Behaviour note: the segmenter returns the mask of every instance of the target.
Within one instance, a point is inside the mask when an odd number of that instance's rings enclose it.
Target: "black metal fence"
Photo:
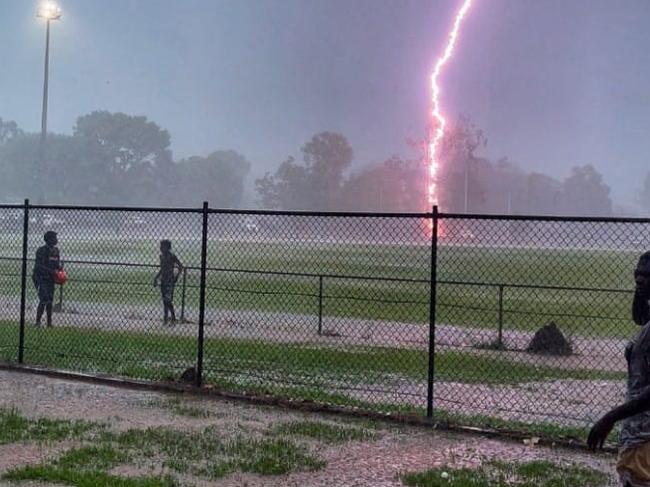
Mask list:
[[[152,380],[178,380],[189,367],[195,370],[195,381],[238,393],[270,395],[383,413],[425,415],[462,424],[579,434],[587,424],[623,398],[625,373],[624,344],[636,331],[629,317],[634,264],[650,238],[650,220],[495,216],[437,214],[359,214],[214,210],[207,207],[193,209],[111,208],[30,205],[0,206],[0,359],[51,368]],[[30,278],[34,255],[46,229],[59,232],[61,253],[70,280],[56,292],[54,327],[36,327],[33,320],[38,297]],[[168,239],[185,267],[175,286],[178,323],[163,326],[160,291],[152,285],[158,269],[158,241]],[[559,332],[550,343],[535,343],[535,332],[553,322]]]

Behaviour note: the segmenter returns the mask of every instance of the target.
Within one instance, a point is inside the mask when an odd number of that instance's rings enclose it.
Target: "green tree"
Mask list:
[[[4,144],[8,141],[15,138],[23,135],[23,132],[14,121],[4,121],[0,116],[0,145]]]
[[[130,116],[123,113],[111,113],[104,111],[96,111],[78,118],[74,131],[74,137],[79,140],[82,152],[92,166],[95,177],[98,199],[106,203],[120,203],[139,204],[144,203],[167,204],[176,190],[171,158],[169,133],[143,116]]]
[[[454,123],[449,125],[440,148],[440,158],[442,162],[438,171],[438,178],[439,204],[444,211],[459,212],[484,212],[485,194],[485,189],[479,174],[481,163],[476,154],[479,148],[483,147],[488,143],[483,131],[479,129],[466,117],[461,117]]]
[[[582,216],[608,216],[612,214],[612,203],[610,197],[610,189],[608,185],[604,183],[602,175],[592,165],[585,165],[572,167],[571,174],[563,181],[562,194],[563,211],[567,214]]]
[[[346,137],[340,134],[331,132],[323,132],[313,136],[311,140],[301,148],[307,172],[310,176],[311,196],[312,202],[311,209],[334,210],[339,205],[337,199],[344,180],[344,172],[350,167],[353,157],[353,151]]]
[[[312,196],[310,193],[310,175],[307,168],[296,163],[294,157],[288,157],[278,168],[274,174],[267,173],[255,182],[258,198],[258,202],[262,208],[288,209],[292,210],[305,209],[310,206],[309,202]]]
[[[9,140],[0,150],[0,162],[2,166],[4,193],[10,201],[19,201],[26,197],[34,199],[41,195],[37,188],[35,176],[38,170],[43,172],[43,197],[49,203],[76,203],[83,204],[96,202],[95,176],[92,165],[81,149],[79,140],[71,136],[52,134],[48,135],[47,150],[47,157],[45,161],[40,160],[39,148],[40,134],[24,134]]]
[[[244,189],[245,178],[250,170],[250,164],[245,157],[234,151],[216,151],[205,157],[194,156],[179,162],[176,167],[179,190],[177,194],[180,203],[186,205],[194,205],[203,200],[210,202],[212,206],[223,208],[235,208],[241,206]]]
[[[267,173],[255,182],[259,205],[270,208],[313,210],[333,210],[341,207],[339,198],[344,181],[344,174],[351,164],[353,157],[353,151],[346,137],[340,134],[331,132],[323,132],[313,136],[301,149],[304,164],[298,164],[292,156],[284,161],[273,174]]]
[[[532,172],[526,176],[525,185],[525,193],[528,197],[524,212],[530,214],[553,215],[558,215],[561,209],[562,192],[563,190],[561,182],[547,175],[536,172]]]
[[[425,187],[423,183],[425,174],[424,167],[419,161],[406,161],[396,156],[394,156],[379,165],[369,167],[353,173],[346,181],[343,186],[341,200],[345,209],[352,211],[371,211],[394,212],[423,211],[425,204]]]

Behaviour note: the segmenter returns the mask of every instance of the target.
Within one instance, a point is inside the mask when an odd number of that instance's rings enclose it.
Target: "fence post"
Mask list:
[[[323,309],[323,277],[321,274],[319,277],[319,301],[318,324],[318,335],[322,334]]]
[[[430,272],[430,291],[429,314],[429,335],[428,358],[428,379],[427,402],[427,418],[433,419],[433,401],[434,383],[435,361],[435,335],[436,313],[436,296],[437,274],[438,217],[438,208],[437,205],[432,208],[431,243]]]
[[[185,322],[186,295],[186,288],[187,272],[187,268],[183,268],[182,285],[181,305],[181,309],[180,318],[181,322]]]
[[[22,246],[22,258],[21,281],[20,317],[19,326],[19,337],[18,360],[20,364],[24,363],[25,322],[26,297],[27,275],[28,242],[29,220],[29,201],[27,198],[24,202],[23,237]]]
[[[199,316],[198,325],[197,361],[196,370],[196,387],[202,386],[203,372],[204,338],[205,307],[206,287],[207,259],[208,216],[208,202],[204,202],[202,210],[202,236],[201,259],[200,282]]]
[[[500,350],[503,345],[503,301],[504,285],[500,284],[498,287],[498,330],[497,345]]]

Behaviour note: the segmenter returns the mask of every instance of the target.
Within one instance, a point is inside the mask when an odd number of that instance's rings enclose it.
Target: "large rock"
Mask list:
[[[554,322],[552,322],[537,331],[526,349],[527,352],[538,354],[560,356],[564,356],[571,355],[573,352],[571,343],[567,340]]]

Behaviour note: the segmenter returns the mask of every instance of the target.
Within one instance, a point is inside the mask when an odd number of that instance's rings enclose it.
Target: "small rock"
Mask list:
[[[566,356],[571,355],[573,351],[571,343],[567,340],[554,322],[552,322],[537,331],[526,349],[527,352],[531,353],[547,355]]]

